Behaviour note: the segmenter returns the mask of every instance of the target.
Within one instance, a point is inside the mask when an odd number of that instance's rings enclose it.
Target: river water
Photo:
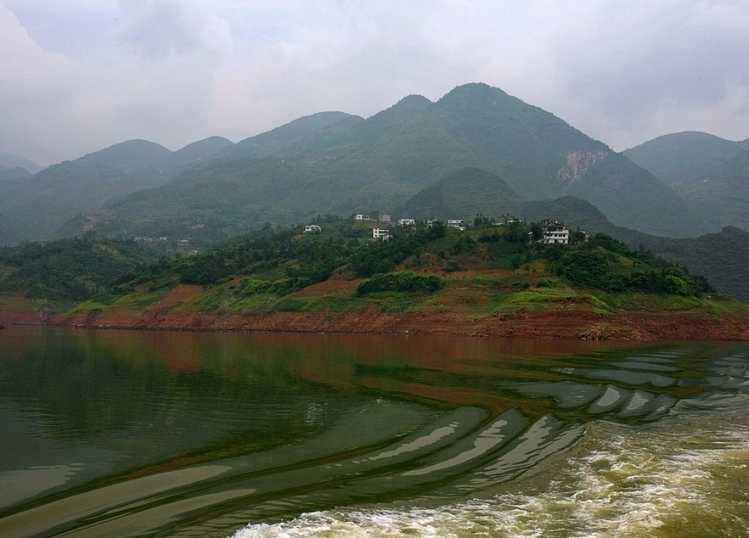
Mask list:
[[[234,536],[239,537],[338,536],[749,536],[749,346],[739,344],[688,343],[633,347],[604,347],[577,343],[429,337],[204,334],[12,328],[0,332],[0,536]]]

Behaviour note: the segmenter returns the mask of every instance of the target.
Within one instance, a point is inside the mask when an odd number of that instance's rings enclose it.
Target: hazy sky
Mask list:
[[[419,93],[434,100],[458,84],[482,80],[554,113],[619,150],[656,135],[679,130],[705,130],[735,140],[749,137],[749,0],[592,0],[583,2],[539,0],[504,2],[497,0],[0,0],[0,151],[15,152],[45,163],[74,157],[135,136],[157,141],[171,148],[214,134],[237,140],[313,112],[335,109],[366,116],[390,105],[406,94]]]

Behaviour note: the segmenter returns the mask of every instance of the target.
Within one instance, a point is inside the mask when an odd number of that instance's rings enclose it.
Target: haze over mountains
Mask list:
[[[43,168],[36,163],[30,160],[20,156],[4,152],[0,152],[0,169],[4,168],[8,168],[12,169],[17,168],[21,168],[33,174],[41,170]]]
[[[9,224],[14,240],[48,239],[55,236],[63,224],[78,214],[96,209],[117,197],[137,191],[162,185],[175,176],[185,167],[214,155],[233,143],[228,140],[216,137],[200,141],[173,152],[155,143],[143,140],[133,140],[115,145],[72,161],[66,161],[43,170],[32,177],[20,177],[3,182],[0,186],[0,212]]]
[[[347,214],[357,211],[400,211],[419,215],[471,217],[475,214],[516,210],[528,202],[573,196],[591,203],[615,225],[669,237],[692,237],[728,224],[749,228],[744,209],[747,200],[749,169],[749,144],[727,141],[701,133],[683,133],[657,138],[620,155],[552,114],[484,84],[471,83],[457,87],[435,102],[414,94],[366,119],[342,112],[321,112],[236,143],[220,137],[205,139],[174,152],[149,141],[133,140],[43,170],[32,177],[12,177],[12,172],[0,170],[0,199],[0,222],[5,222],[4,242],[44,239],[75,234],[92,229],[114,236],[165,235],[215,241],[265,224],[292,224],[326,213]]]
[[[737,226],[749,231],[749,141],[729,141],[706,133],[694,132],[684,132],[659,137],[624,152],[627,157],[669,183],[681,196],[689,206],[693,214],[698,215],[713,230],[726,226]]]

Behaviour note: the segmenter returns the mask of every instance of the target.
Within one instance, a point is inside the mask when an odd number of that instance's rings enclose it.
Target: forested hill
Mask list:
[[[715,294],[708,282],[679,266],[600,234],[589,238],[573,230],[570,245],[545,245],[538,241],[544,231],[537,223],[497,225],[480,216],[463,231],[437,223],[392,227],[390,240],[374,240],[371,231],[376,222],[331,218],[318,219],[319,231],[305,233],[301,227],[281,229],[264,228],[199,254],[155,260],[134,244],[99,240],[92,237],[0,250],[0,319],[38,322],[40,309],[47,323],[88,327],[365,332],[421,332],[446,334],[581,338],[666,339],[749,338],[749,305]]]
[[[733,227],[725,227],[720,232],[702,235],[695,238],[679,239],[660,237],[613,225],[602,213],[589,203],[572,197],[566,197],[555,200],[540,202],[528,202],[521,205],[520,213],[531,221],[553,216],[559,218],[565,222],[583,229],[606,234],[625,242],[635,249],[645,249],[657,255],[683,265],[694,274],[705,276],[719,292],[749,301],[749,232]]]
[[[516,213],[522,201],[503,179],[496,175],[474,167],[468,167],[457,171],[420,191],[408,200],[397,213],[423,219],[430,218],[448,219],[453,218],[464,218],[478,214],[489,215],[498,215],[506,213]]]
[[[489,279],[497,279],[496,286],[509,292],[541,286],[570,293],[575,289],[598,290],[604,293],[630,293],[698,297],[711,291],[708,283],[676,264],[661,260],[601,234],[586,242],[581,234],[573,233],[569,247],[545,246],[538,242],[542,232],[537,225],[518,224],[498,226],[480,217],[466,232],[436,224],[393,228],[390,241],[373,241],[370,223],[355,223],[348,219],[327,218],[318,221],[323,232],[302,234],[299,228],[273,230],[268,228],[229,241],[202,254],[156,259],[154,254],[133,243],[99,239],[92,237],[0,249],[0,291],[53,300],[80,300],[104,296],[115,302],[120,297],[145,294],[152,298],[181,284],[199,285],[222,295],[222,299],[260,308],[300,290],[332,279],[349,281],[359,286],[367,277],[388,286],[403,279],[417,287],[447,279],[454,273],[486,274]],[[437,280],[422,281],[418,275],[436,275]]]
[[[529,200],[550,198],[570,194],[592,202],[617,224],[664,235],[691,236],[704,228],[670,187],[644,169],[550,113],[484,84],[467,84],[454,89],[434,103],[421,96],[409,96],[388,109],[366,119],[335,112],[314,115],[244,141],[221,154],[216,160],[194,167],[157,188],[140,191],[111,202],[94,224],[102,233],[130,235],[159,235],[166,229],[188,237],[195,229],[210,230],[211,237],[228,237],[256,228],[264,223],[294,224],[320,214],[347,214],[375,209],[395,210],[419,192],[467,167],[479,168],[502,179],[519,198]]]
[[[122,277],[156,260],[157,256],[154,252],[144,249],[133,242],[101,239],[88,235],[80,238],[60,240],[47,243],[25,243],[16,247],[0,248],[0,294],[23,295],[31,299],[66,304],[111,292],[113,284]]]

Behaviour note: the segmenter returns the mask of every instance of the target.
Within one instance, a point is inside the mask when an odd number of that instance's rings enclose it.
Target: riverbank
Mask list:
[[[95,329],[272,332],[403,335],[441,335],[483,337],[504,337],[645,342],[668,341],[732,340],[749,341],[749,324],[740,318],[726,317],[719,318],[696,313],[666,313],[636,312],[608,315],[577,311],[523,312],[477,317],[459,313],[385,313],[370,309],[360,312],[335,313],[331,312],[277,312],[258,314],[173,313],[153,311],[137,312],[91,312],[74,314],[43,315],[32,312],[0,312],[0,325],[43,325]]]

